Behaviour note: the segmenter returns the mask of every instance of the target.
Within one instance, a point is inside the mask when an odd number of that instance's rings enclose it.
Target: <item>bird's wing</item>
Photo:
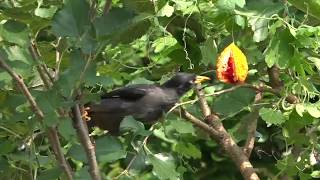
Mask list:
[[[133,85],[125,87],[106,93],[101,96],[102,99],[113,98],[119,98],[129,100],[136,100],[141,98],[145,96],[148,92],[149,91],[155,87],[154,85]]]

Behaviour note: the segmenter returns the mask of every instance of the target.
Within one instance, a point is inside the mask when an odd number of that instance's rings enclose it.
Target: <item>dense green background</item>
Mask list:
[[[105,0],[12,0],[0,1],[0,56],[23,78],[45,115],[44,124],[39,123],[22,94],[14,88],[14,83],[8,74],[0,68],[0,179],[50,179],[63,178],[62,171],[57,165],[44,132],[45,126],[57,126],[66,156],[76,173],[76,179],[89,179],[85,155],[77,137],[70,118],[58,116],[57,108],[69,109],[74,104],[75,96],[74,89],[81,89],[84,93],[82,103],[97,100],[100,92],[107,91],[126,84],[143,83],[162,83],[178,70],[210,76],[213,80],[206,85],[205,92],[210,93],[232,87],[215,80],[215,62],[219,53],[229,44],[234,41],[247,56],[250,70],[247,83],[254,85],[262,84],[266,86],[270,85],[267,69],[275,65],[280,68],[280,75],[283,85],[279,96],[266,92],[258,104],[254,102],[255,91],[247,88],[241,88],[218,96],[208,97],[209,106],[219,114],[230,134],[241,145],[245,142],[247,125],[251,123],[255,107],[260,108],[255,147],[250,159],[262,179],[294,178],[307,179],[320,176],[319,164],[309,160],[320,152],[319,139],[319,130],[320,105],[318,96],[320,87],[320,57],[319,53],[320,41],[320,7],[317,0],[305,1],[295,0],[214,0],[113,0],[109,12],[103,15]],[[156,125],[153,132],[144,129],[143,125],[129,118],[122,124],[122,128],[129,128],[132,132],[119,138],[111,137],[95,130],[97,156],[104,178],[108,179],[117,176],[124,171],[131,159],[135,157],[128,173],[122,173],[121,179],[212,179],[242,179],[240,174],[230,159],[208,135],[171,112],[164,122]],[[46,91],[35,67],[40,64],[45,64],[56,79],[52,88]],[[41,55],[39,61],[34,61],[29,50],[31,42],[35,43]],[[202,119],[198,104],[183,105],[187,110]],[[299,98],[299,104],[289,104],[284,98],[290,93]],[[181,101],[187,101],[195,98],[194,92],[190,91]],[[141,142],[145,136],[149,136],[147,143],[141,147]],[[58,77],[54,72],[57,68],[60,64]],[[61,64],[56,60],[62,55]]]

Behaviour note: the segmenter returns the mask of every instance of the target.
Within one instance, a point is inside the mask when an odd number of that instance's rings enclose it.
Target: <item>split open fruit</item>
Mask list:
[[[217,70],[216,68],[217,78],[221,81],[227,83],[236,84],[243,83],[245,80],[247,76],[248,72],[248,66],[246,57],[240,49],[233,43],[232,43],[224,49],[219,56],[217,62]]]

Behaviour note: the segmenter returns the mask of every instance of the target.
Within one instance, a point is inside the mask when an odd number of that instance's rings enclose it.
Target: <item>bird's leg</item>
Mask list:
[[[90,121],[91,120],[91,116],[90,118],[88,111],[90,110],[90,107],[85,107],[83,110],[82,115],[82,119],[86,121]]]

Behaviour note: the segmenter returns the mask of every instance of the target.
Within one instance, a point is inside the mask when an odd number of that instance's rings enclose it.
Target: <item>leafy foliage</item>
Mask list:
[[[207,93],[215,93],[219,95],[207,97],[207,101],[214,112],[218,113],[229,132],[240,145],[245,143],[248,124],[252,123],[252,117],[258,117],[255,148],[250,159],[258,171],[259,176],[265,179],[275,178],[310,179],[319,177],[319,147],[320,104],[319,100],[320,80],[320,38],[319,3],[315,0],[305,1],[291,0],[287,1],[273,0],[171,0],[167,1],[119,0],[112,1],[110,9],[105,9],[106,0],[91,1],[87,0],[23,0],[17,1],[5,0],[0,2],[0,58],[5,60],[22,78],[44,113],[44,124],[39,123],[29,104],[6,72],[0,67],[0,179],[63,179],[63,172],[58,165],[45,133],[46,127],[57,127],[62,145],[62,150],[75,173],[76,179],[89,179],[87,159],[78,139],[70,117],[61,116],[60,112],[65,111],[68,115],[69,109],[74,105],[78,89],[83,92],[82,104],[99,100],[99,94],[127,84],[148,83],[162,83],[177,71],[191,72],[210,76],[213,80],[204,88]],[[153,179],[212,179],[239,179],[240,174],[230,159],[221,150],[220,146],[202,131],[173,113],[165,114],[165,121],[155,124],[149,131],[149,126],[128,117],[121,123],[121,129],[125,132],[119,138],[97,129],[93,133],[98,161],[104,179],[120,178]],[[256,86],[263,84],[261,101],[256,101],[257,90],[243,87],[221,94],[217,93],[231,87],[215,80],[215,64],[218,55],[231,41],[238,45],[247,57],[249,65],[249,76],[246,83]],[[181,106],[203,120],[198,104],[190,101],[195,98],[194,92],[189,92],[180,100],[187,103]],[[53,87],[46,88],[37,69],[46,66],[53,80]],[[270,67],[279,67],[280,86],[275,87],[270,76]],[[298,103],[290,103],[287,95],[293,95],[298,99]],[[35,46],[40,55],[37,59],[31,48]],[[263,91],[268,88],[277,91]]]

